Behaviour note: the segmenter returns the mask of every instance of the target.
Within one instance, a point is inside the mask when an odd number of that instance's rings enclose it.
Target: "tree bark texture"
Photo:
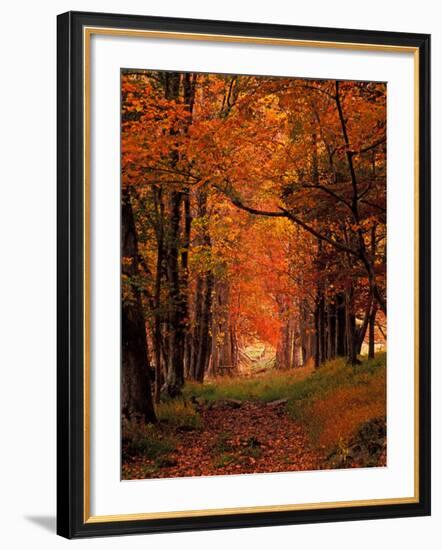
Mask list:
[[[136,279],[139,275],[138,270],[138,246],[132,208],[128,191],[123,189],[122,206],[122,240],[121,245],[122,255],[124,259],[122,273],[129,281],[130,297],[122,302],[122,409],[124,414],[129,415],[133,414],[140,415],[147,422],[157,422],[153,403],[149,370],[147,343],[144,317],[140,292],[137,285]]]

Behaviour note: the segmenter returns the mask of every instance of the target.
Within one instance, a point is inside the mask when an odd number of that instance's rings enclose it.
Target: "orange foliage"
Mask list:
[[[371,298],[367,274],[357,252],[349,255],[332,244],[337,243],[358,251],[364,244],[381,292],[385,287],[385,258],[386,86],[382,83],[322,80],[206,74],[194,74],[195,94],[191,108],[182,95],[173,100],[165,99],[161,74],[154,71],[136,72],[122,75],[122,186],[131,188],[140,248],[149,275],[156,272],[158,227],[161,216],[157,211],[155,193],[163,193],[165,224],[169,215],[167,197],[173,190],[188,194],[192,221],[184,292],[189,302],[194,294],[197,276],[209,272],[218,280],[228,281],[230,297],[229,315],[240,343],[257,338],[276,347],[281,337],[281,328],[291,319],[299,319],[301,307],[310,313],[316,306],[316,294],[320,290],[326,300],[351,287],[355,295],[354,314],[361,319]],[[287,210],[325,238],[322,242],[291,219],[251,215],[237,206],[238,200],[252,208],[280,214]],[[351,211],[354,189],[349,180],[348,157],[349,150],[358,180],[357,217]],[[200,191],[207,195],[206,213],[200,216],[196,207]],[[149,295],[154,295],[154,278],[147,275],[143,281]],[[347,126],[344,138],[336,97],[339,97]]]
[[[319,426],[318,443],[326,448],[330,448],[340,441],[346,442],[356,431],[361,424],[374,418],[386,416],[386,392],[384,377],[378,376],[371,379],[369,383],[363,385],[342,387],[335,390],[326,396],[313,402],[310,412]]]

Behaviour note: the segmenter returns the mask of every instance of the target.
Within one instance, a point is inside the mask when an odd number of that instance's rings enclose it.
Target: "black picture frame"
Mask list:
[[[58,140],[57,167],[58,191],[57,252],[58,289],[57,340],[58,344],[57,423],[57,534],[67,538],[212,529],[235,528],[351,520],[421,516],[430,515],[430,36],[426,34],[400,33],[233,22],[75,12],[69,12],[58,16],[57,64],[58,68],[57,136]],[[419,278],[419,385],[418,403],[419,417],[419,497],[416,502],[408,503],[338,507],[309,510],[270,511],[199,516],[90,522],[85,516],[84,459],[84,406],[85,400],[84,353],[84,230],[85,219],[83,189],[84,167],[84,119],[83,52],[85,27],[99,27],[253,37],[260,37],[336,43],[403,46],[415,48],[419,58],[419,202],[418,206]]]

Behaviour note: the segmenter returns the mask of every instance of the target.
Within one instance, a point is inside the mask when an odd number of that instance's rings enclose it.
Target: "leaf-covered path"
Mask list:
[[[168,454],[159,467],[153,461],[140,456],[122,467],[124,479],[160,478],[255,473],[313,470],[321,468],[322,458],[318,453],[310,448],[307,437],[302,427],[290,418],[285,409],[284,401],[267,404],[260,402],[226,400],[217,402],[212,406],[199,406],[202,423],[202,428],[190,431],[176,431],[175,436],[177,443],[175,450]]]

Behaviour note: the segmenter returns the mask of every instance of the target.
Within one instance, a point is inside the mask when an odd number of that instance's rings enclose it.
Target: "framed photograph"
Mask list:
[[[430,39],[429,35],[91,13],[70,12],[58,16],[58,533],[66,538],[429,515],[430,509]]]

